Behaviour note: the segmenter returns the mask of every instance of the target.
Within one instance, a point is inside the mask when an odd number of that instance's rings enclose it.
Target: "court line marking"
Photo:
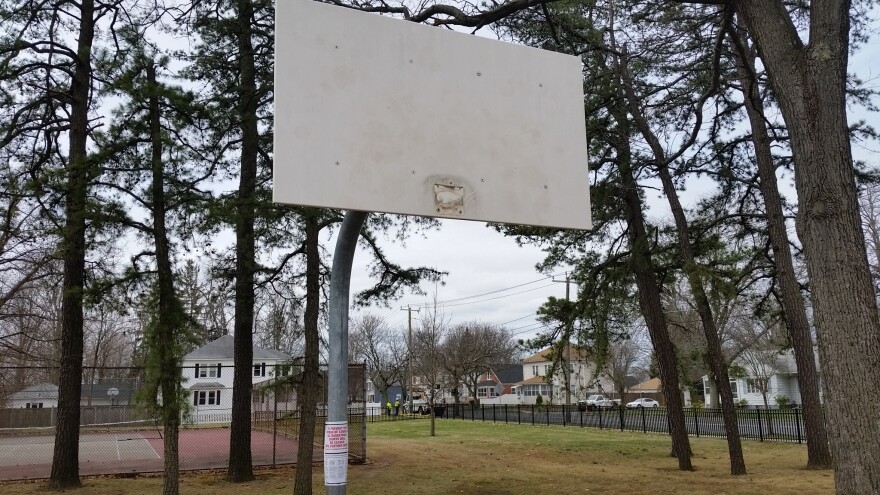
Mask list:
[[[143,440],[154,454],[158,460],[163,458],[161,457],[153,446],[151,442],[147,438],[143,438]],[[180,442],[178,437],[178,446]],[[164,438],[163,440],[163,446],[164,444]]]
[[[120,460],[121,462],[121,456],[119,446],[119,442],[118,435],[114,435],[116,447],[117,455],[117,460]]]

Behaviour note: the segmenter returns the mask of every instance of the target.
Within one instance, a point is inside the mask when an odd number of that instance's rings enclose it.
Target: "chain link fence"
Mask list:
[[[143,403],[143,368],[93,369],[87,376],[101,377],[83,385],[80,413],[79,462],[81,475],[160,473],[163,469],[163,427]],[[47,478],[50,474],[58,416],[58,387],[52,380],[6,387],[6,394],[0,397],[0,480]],[[215,369],[196,380],[200,373],[194,366],[181,369],[187,401],[179,434],[178,445],[181,470],[192,470],[225,468],[228,464],[232,410],[232,380],[235,367],[218,363]],[[272,466],[296,463],[300,441],[302,372],[293,365],[271,370],[249,368],[247,372],[255,377],[250,403],[251,415],[251,452],[254,466]],[[364,364],[351,364],[349,369],[349,458],[353,464],[366,461],[366,370]],[[326,420],[326,369],[319,373],[319,400],[313,440],[313,461],[322,462],[324,425]],[[18,375],[35,377],[58,376],[42,366]]]

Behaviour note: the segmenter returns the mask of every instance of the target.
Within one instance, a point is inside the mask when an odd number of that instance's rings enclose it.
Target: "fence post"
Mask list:
[[[517,408],[518,424],[521,424],[521,414],[522,404],[517,404]]]
[[[699,422],[698,415],[699,411],[695,408],[691,408],[692,413],[693,411],[694,418],[695,432],[697,437],[701,436],[700,435],[699,428]]]
[[[535,424],[535,404],[532,404],[531,407],[531,423],[533,427]]]
[[[597,412],[598,410],[599,420],[599,426],[600,430],[603,429],[603,425],[602,408],[600,407],[598,407]]]
[[[641,415],[643,427],[643,433],[647,433],[646,422],[646,412],[644,407],[641,407]]]
[[[494,402],[492,405],[492,415],[493,423],[497,422],[496,419],[496,408]]]
[[[617,413],[620,424],[620,431],[623,432],[624,430],[624,412],[622,404],[618,409]]]
[[[756,408],[757,415],[757,419],[759,435],[759,439],[762,443],[763,441],[763,430],[761,421],[760,408],[758,408],[757,410]]]
[[[797,434],[798,444],[802,443],[801,427],[799,413],[799,409],[794,409]]]
[[[505,424],[509,423],[508,422],[508,414],[509,416],[507,404],[504,404],[504,410]]]
[[[276,388],[273,392],[273,419],[272,423],[273,427],[272,455],[272,463],[273,469],[276,465],[276,452],[277,430],[277,416],[278,402],[277,395],[278,389]]]

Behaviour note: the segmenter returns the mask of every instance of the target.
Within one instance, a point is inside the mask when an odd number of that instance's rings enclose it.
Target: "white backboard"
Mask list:
[[[566,228],[587,229],[591,227],[581,64],[579,58],[306,0],[276,1],[274,201],[291,204]]]

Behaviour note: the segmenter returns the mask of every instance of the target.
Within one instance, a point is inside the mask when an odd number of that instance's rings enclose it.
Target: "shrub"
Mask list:
[[[788,408],[791,404],[791,401],[789,397],[780,395],[776,395],[774,399],[779,408],[782,409]]]

